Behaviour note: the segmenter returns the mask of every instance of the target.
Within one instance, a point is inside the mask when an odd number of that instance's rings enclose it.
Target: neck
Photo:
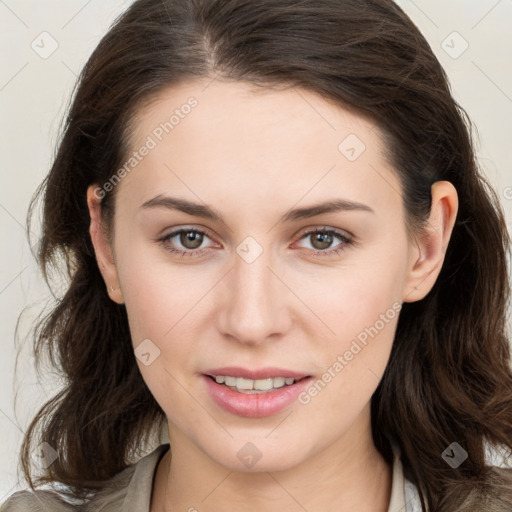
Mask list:
[[[345,512],[356,510],[360,512],[388,512],[391,492],[392,469],[385,461],[374,445],[370,427],[362,436],[359,423],[329,447],[288,470],[268,472],[243,472],[230,470],[218,464],[200,450],[183,434],[179,435],[175,430],[170,438],[172,453],[168,451],[159,464],[155,481],[151,512],[173,512],[177,510],[215,512],[242,509],[247,512],[276,512],[304,510],[315,512],[330,510]]]

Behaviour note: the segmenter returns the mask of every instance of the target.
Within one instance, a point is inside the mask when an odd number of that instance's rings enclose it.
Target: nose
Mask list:
[[[284,335],[291,327],[293,306],[291,302],[293,295],[266,253],[265,251],[251,263],[238,255],[234,255],[234,265],[223,281],[223,285],[220,291],[220,309],[217,316],[219,329],[222,334],[243,344],[256,345],[275,340]]]

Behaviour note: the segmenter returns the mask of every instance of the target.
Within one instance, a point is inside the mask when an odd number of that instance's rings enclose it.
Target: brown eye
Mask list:
[[[348,237],[341,233],[331,229],[327,229],[318,229],[306,232],[302,235],[301,240],[308,240],[311,245],[311,249],[318,251],[314,254],[317,256],[324,256],[333,254],[345,249],[348,246],[352,244],[352,240]],[[331,249],[336,238],[342,242],[334,246],[335,248]]]
[[[185,248],[190,249],[197,249],[201,244],[203,240],[203,234],[196,231],[191,230],[189,231],[181,231],[179,234],[179,241]]]
[[[179,229],[168,234],[158,240],[164,247],[167,251],[185,256],[185,255],[196,256],[201,254],[208,248],[202,247],[204,248],[199,247],[203,244],[205,238],[209,238],[204,231],[188,228],[190,229]]]
[[[323,232],[316,232],[309,235],[313,245],[315,249],[324,250],[330,247],[333,241],[334,237],[330,234]]]

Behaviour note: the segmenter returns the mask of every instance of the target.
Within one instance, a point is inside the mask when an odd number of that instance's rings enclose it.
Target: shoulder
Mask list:
[[[129,512],[137,512],[149,510],[153,479],[157,464],[170,447],[169,443],[158,446],[154,451],[140,459],[137,463],[130,465],[106,482],[102,490],[97,492],[86,504],[74,505],[64,501],[57,493],[40,489],[33,492],[25,490],[16,492],[9,497],[7,501],[0,505],[0,512],[71,512],[80,510],[82,512],[114,512],[118,511]]]
[[[119,511],[128,512],[142,512],[149,511],[154,476],[158,463],[170,447],[169,443],[159,446],[150,453],[141,458],[138,462],[127,467],[110,480],[107,485],[90,500],[85,506],[83,512],[115,512]]]
[[[54,492],[41,490],[33,492],[24,490],[25,491],[19,491],[11,495],[0,507],[0,512],[47,512],[50,510],[53,512],[68,512],[79,509],[71,504],[65,502]]]

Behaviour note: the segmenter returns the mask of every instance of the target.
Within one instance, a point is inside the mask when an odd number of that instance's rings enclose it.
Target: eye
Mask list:
[[[337,254],[348,246],[352,245],[353,243],[352,239],[338,231],[324,227],[324,228],[312,230],[308,231],[302,235],[301,239],[311,240],[313,247],[317,252],[313,255],[321,257]],[[335,249],[325,250],[332,246],[334,238],[338,238],[341,242]]]
[[[198,249],[203,242],[205,237],[209,238],[205,232],[200,230],[189,228],[182,228],[172,232],[159,239],[165,249],[172,253],[178,254],[182,256],[188,255],[191,256],[197,256],[203,253],[207,249],[205,248]],[[184,249],[180,249],[178,244],[184,247]]]

